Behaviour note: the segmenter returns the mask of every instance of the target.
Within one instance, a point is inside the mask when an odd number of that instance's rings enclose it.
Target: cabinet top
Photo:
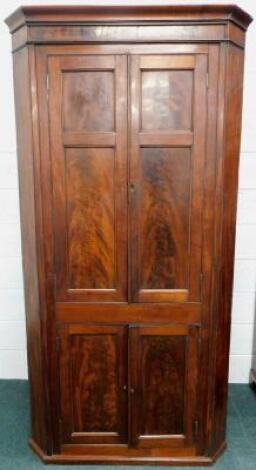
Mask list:
[[[252,17],[236,5],[215,5],[158,5],[115,6],[99,5],[91,6],[87,5],[67,6],[56,6],[52,5],[44,6],[23,6],[14,11],[5,21],[12,33],[19,29],[24,25],[39,25],[58,24],[63,25],[67,24],[98,23],[129,22],[130,25],[134,22],[165,21],[176,23],[219,23],[229,21],[246,30],[252,19]]]

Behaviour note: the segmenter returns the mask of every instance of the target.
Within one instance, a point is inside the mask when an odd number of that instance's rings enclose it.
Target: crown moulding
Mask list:
[[[147,6],[143,5],[129,6],[110,6],[104,5],[86,6],[82,5],[72,6],[40,6],[36,6],[23,6],[14,11],[5,21],[9,28],[11,33],[13,33],[25,25],[29,26],[36,25],[71,25],[95,22],[99,23],[130,22],[149,22],[164,21],[189,24],[198,23],[221,23],[232,22],[245,31],[252,21],[252,17],[236,5],[161,5]]]

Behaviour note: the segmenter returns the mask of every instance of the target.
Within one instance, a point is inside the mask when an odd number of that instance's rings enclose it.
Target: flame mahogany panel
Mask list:
[[[130,352],[129,359],[131,366],[131,383],[134,391],[131,397],[131,441],[133,445],[140,447],[147,447],[156,446],[165,447],[174,446],[179,447],[191,445],[195,439],[193,424],[196,413],[198,378],[198,340],[200,336],[199,328],[195,326],[187,326],[178,324],[172,325],[150,326],[146,325],[134,326],[130,331],[129,342]]]
[[[114,120],[115,116],[114,109],[114,80],[113,73],[109,71],[80,71],[72,72],[68,71],[63,74],[62,84],[63,130],[91,132],[102,131],[114,131]]]
[[[77,55],[50,56],[48,60],[49,78],[49,119],[53,192],[55,261],[57,296],[59,300],[84,301],[127,301],[127,251],[125,247],[127,243],[127,170],[126,166],[127,156],[127,56]]]
[[[122,327],[95,325],[88,326],[82,325],[65,327],[60,330],[61,351],[60,370],[62,435],[63,442],[77,443],[112,443],[125,442],[127,433],[126,425],[127,405],[127,398],[124,389],[127,379],[127,349],[126,328]]]
[[[181,289],[188,288],[189,260],[189,244],[190,188],[191,154],[190,149],[170,148],[143,148],[141,152],[141,177],[140,200],[141,280],[142,289]]]
[[[115,230],[114,219],[115,215],[114,206],[115,195],[114,178],[114,150],[110,148],[100,149],[91,148],[85,149],[73,149],[66,149],[66,196],[67,206],[68,258],[69,288],[74,289],[113,289],[115,285]]]
[[[132,78],[131,101],[132,105],[130,134],[131,142],[130,167],[130,209],[129,213],[130,243],[129,259],[130,265],[130,300],[144,302],[201,301],[202,250],[203,228],[202,224],[203,210],[206,130],[207,110],[206,103],[207,81],[207,55],[157,55],[134,55],[131,59],[131,74]]]

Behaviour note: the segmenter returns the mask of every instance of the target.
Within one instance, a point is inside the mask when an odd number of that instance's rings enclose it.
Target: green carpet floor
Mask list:
[[[21,470],[44,469],[48,470],[52,469],[56,470],[62,468],[66,470],[71,470],[80,469],[84,466],[56,465],[50,465],[44,466],[32,453],[27,444],[27,440],[29,424],[28,411],[28,385],[27,381],[14,380],[10,381],[2,380],[0,383],[0,470]],[[256,393],[250,389],[248,385],[241,385],[231,384],[229,390],[228,433],[227,432],[228,448],[223,455],[212,468],[215,470],[256,470]],[[132,466],[134,467],[120,466],[105,466],[104,469],[111,469],[116,470],[117,468],[128,469],[148,469],[151,467]],[[90,466],[94,470],[102,470],[103,466]],[[168,467],[159,467],[160,470]],[[169,467],[173,470],[176,467]],[[191,469],[198,467],[189,467]]]

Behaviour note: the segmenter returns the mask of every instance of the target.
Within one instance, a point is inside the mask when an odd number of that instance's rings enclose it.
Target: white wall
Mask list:
[[[27,378],[25,332],[21,259],[16,158],[15,125],[14,116],[11,47],[9,34],[7,28],[3,22],[4,18],[21,4],[72,3],[85,3],[77,1],[73,2],[57,1],[33,1],[10,0],[6,2],[0,1],[0,52],[1,62],[0,85],[0,378]],[[255,17],[255,21],[248,30],[245,70],[245,84],[239,194],[234,293],[233,300],[231,353],[230,362],[230,382],[247,382],[252,358],[252,341],[255,310],[256,270],[256,90],[256,0],[242,0],[237,3]],[[204,3],[231,3],[218,0]],[[156,1],[142,1],[141,3],[161,3]],[[130,0],[128,4],[139,3]],[[99,3],[95,0],[87,3]],[[109,3],[119,3],[113,1]]]

